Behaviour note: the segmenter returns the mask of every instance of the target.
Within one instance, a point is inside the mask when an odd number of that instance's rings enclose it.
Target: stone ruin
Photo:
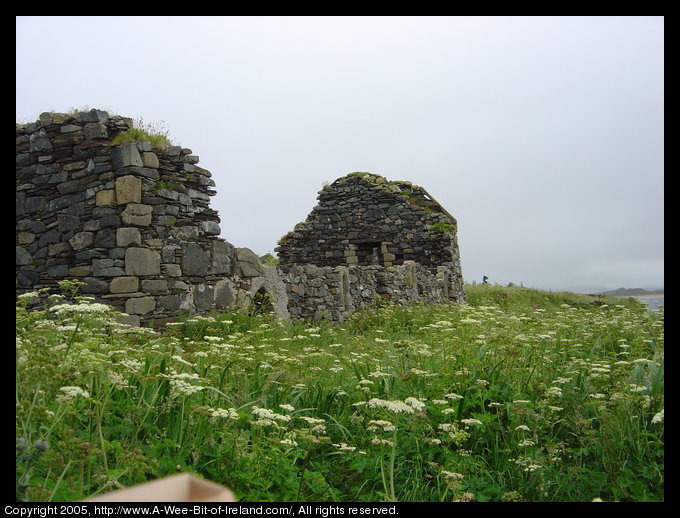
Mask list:
[[[315,317],[319,311],[330,311],[335,320],[342,320],[358,309],[369,307],[377,298],[399,302],[419,300],[432,303],[465,300],[457,240],[457,222],[425,189],[404,181],[390,181],[376,174],[356,172],[339,179],[319,192],[319,202],[306,219],[280,240],[276,251],[280,259],[280,269],[286,273],[290,303],[289,311],[296,316]],[[325,279],[322,287],[310,292],[307,288],[311,278]]]
[[[57,293],[60,280],[75,279],[85,282],[82,292],[124,313],[124,320],[132,324],[169,322],[186,313],[200,313],[258,304],[282,318],[327,318],[340,323],[356,311],[374,305],[377,300],[438,302],[465,301],[456,233],[456,221],[421,187],[367,173],[353,173],[324,188],[308,219],[282,238],[277,249],[280,265],[265,265],[247,248],[237,248],[220,237],[220,218],[209,204],[215,185],[210,172],[198,166],[199,159],[190,149],[172,145],[159,150],[146,141],[110,146],[111,140],[132,127],[132,120],[94,109],[73,114],[43,113],[36,122],[16,126],[16,295],[46,288]]]

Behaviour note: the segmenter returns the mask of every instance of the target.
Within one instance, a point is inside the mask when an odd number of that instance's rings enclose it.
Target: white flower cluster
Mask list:
[[[368,424],[367,430],[371,431],[375,431],[381,429],[385,432],[392,432],[397,428],[393,424],[387,421],[383,420],[371,420]]]
[[[253,414],[260,418],[254,421],[253,420],[253,424],[259,426],[264,426],[277,425],[276,421],[285,422],[289,422],[292,418],[289,416],[278,414],[269,409],[257,407],[253,407],[252,414]]]
[[[80,314],[85,314],[106,313],[112,310],[111,306],[98,303],[86,303],[82,304],[61,304],[53,306],[50,310],[54,313],[61,316],[62,315],[71,313]]]
[[[215,409],[213,408],[208,408],[208,412],[210,413],[212,417],[229,419],[234,420],[238,420],[239,418],[238,414],[234,408],[230,408],[226,409],[220,408]]]
[[[61,400],[69,400],[77,397],[81,397],[87,399],[90,397],[89,392],[79,387],[75,386],[64,386],[59,389],[63,394]]]
[[[397,413],[403,412],[406,413],[414,413],[414,409],[412,407],[401,401],[395,401],[385,400],[377,398],[373,398],[366,403],[369,408],[384,408],[390,411]]]
[[[460,481],[464,479],[464,477],[462,474],[448,471],[442,469],[441,474],[443,475],[445,479],[453,481]]]

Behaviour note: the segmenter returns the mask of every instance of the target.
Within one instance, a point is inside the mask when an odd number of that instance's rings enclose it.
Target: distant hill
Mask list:
[[[648,290],[640,288],[619,288],[615,290],[605,291],[597,294],[600,295],[618,297],[630,297],[641,296],[664,295],[664,289],[652,290]]]

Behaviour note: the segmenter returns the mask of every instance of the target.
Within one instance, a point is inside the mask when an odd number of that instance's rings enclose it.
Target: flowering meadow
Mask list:
[[[113,311],[78,294],[28,310],[31,294],[18,298],[16,320],[16,498],[29,501],[73,501],[179,472],[187,472],[230,487],[241,501],[660,501],[664,499],[664,315],[630,299],[600,299],[573,294],[484,285],[466,287],[469,303],[444,305],[383,305],[357,314],[344,324],[279,322],[267,315],[238,312],[193,316],[157,330],[118,324]]]

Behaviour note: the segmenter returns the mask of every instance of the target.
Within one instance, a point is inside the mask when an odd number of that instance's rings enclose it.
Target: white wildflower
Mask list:
[[[222,409],[224,408],[216,408],[218,409],[209,408],[208,410],[212,417],[230,419],[234,420],[238,420],[239,418],[238,414],[234,408]]]
[[[90,396],[89,392],[79,387],[75,386],[65,386],[58,389],[68,398],[82,397],[83,398],[88,399]]]
[[[659,423],[664,422],[664,409],[662,409],[662,410],[653,416],[651,423],[652,421],[652,424],[656,424]]]
[[[291,417],[289,416],[278,414],[269,409],[256,407],[252,407],[252,413],[257,416],[263,419],[268,420],[274,420],[278,421],[287,422],[291,420]]]
[[[142,371],[143,365],[142,363],[136,360],[132,359],[121,359],[120,363],[125,369],[131,373],[138,373]]]
[[[383,420],[370,420],[368,424],[367,430],[374,431],[380,428],[385,432],[393,432],[396,428],[393,424],[387,421]]]
[[[448,471],[442,469],[441,473],[444,477],[444,478],[448,480],[459,481],[464,479],[464,477],[462,474]]]
[[[467,418],[469,419],[461,419],[461,422],[468,426],[471,425],[481,425],[483,424],[480,420],[472,418]]]
[[[551,387],[546,390],[546,394],[550,396],[552,396],[561,397],[563,393],[561,388],[559,387]]]
[[[177,397],[181,395],[189,396],[195,393],[205,389],[205,387],[198,385],[194,385],[183,380],[175,378],[170,379],[171,390],[171,394],[173,397]]]
[[[401,401],[395,401],[385,400],[374,398],[367,402],[367,406],[370,408],[384,408],[388,410],[393,412],[398,413],[402,412],[411,414],[414,413],[414,408]]]
[[[521,430],[529,432],[531,431],[529,427],[526,425],[520,425],[516,427],[515,430]]]
[[[416,398],[412,397],[407,397],[404,402],[415,410],[417,411],[421,411],[425,408],[425,404],[423,402]]]
[[[62,315],[71,313],[80,314],[86,314],[105,313],[111,311],[112,307],[105,304],[95,303],[83,303],[81,304],[62,304],[56,305],[50,308],[50,311],[58,315]]]

